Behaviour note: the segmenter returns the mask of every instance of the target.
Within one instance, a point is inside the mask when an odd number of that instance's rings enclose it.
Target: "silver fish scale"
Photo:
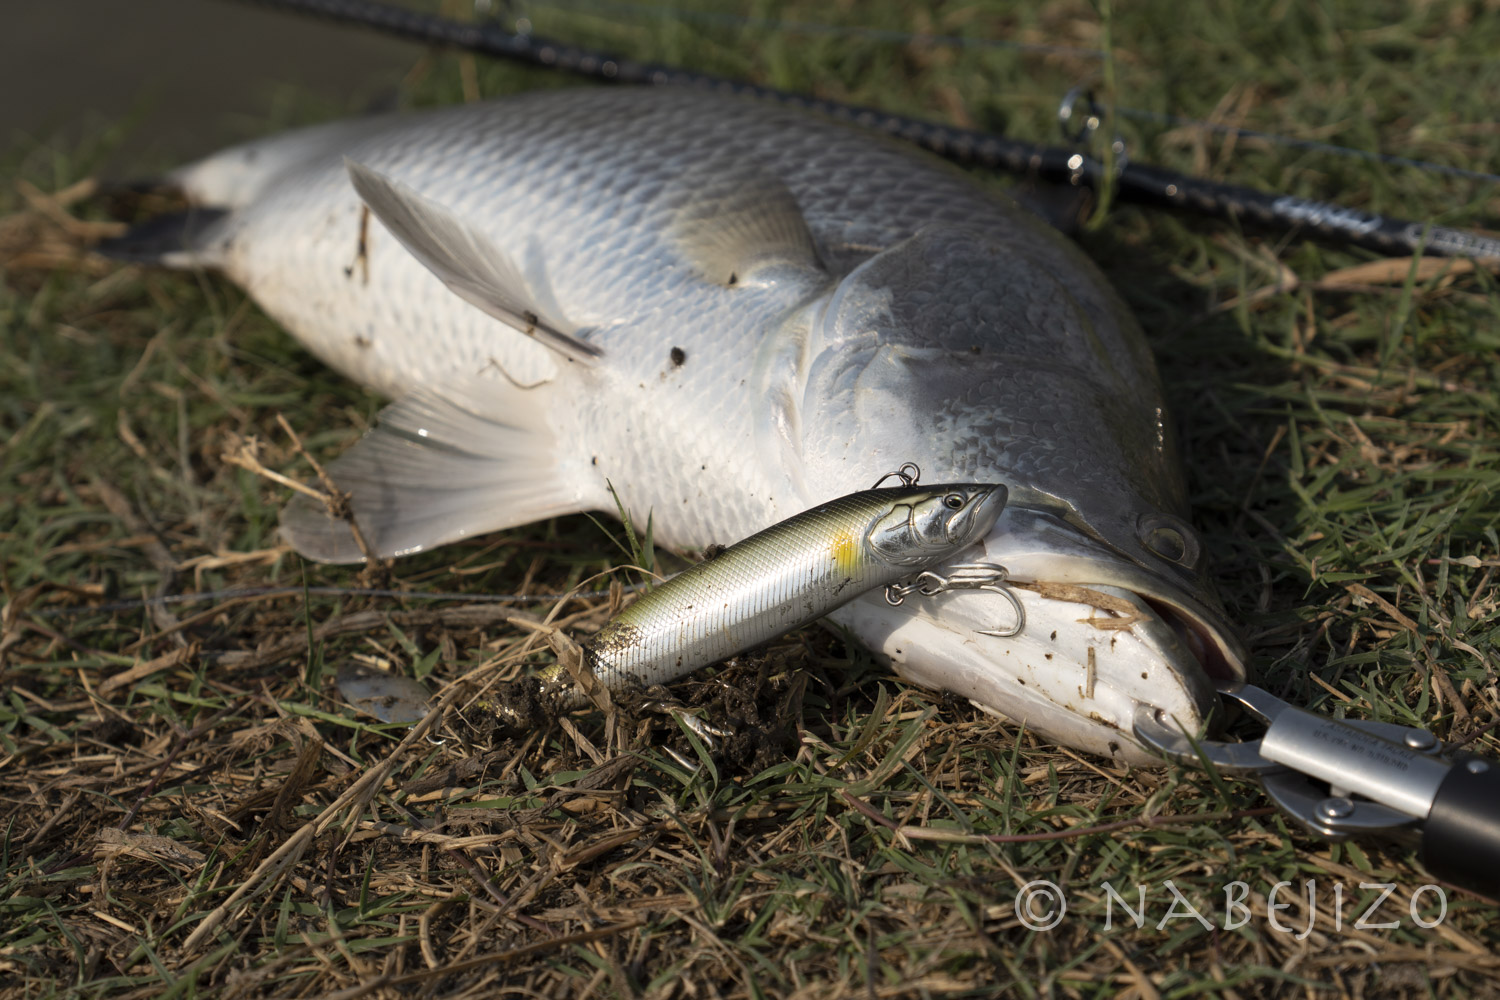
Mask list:
[[[1016,207],[987,193],[959,171],[885,140],[784,109],[699,92],[560,91],[293,133],[252,147],[262,174],[257,188],[215,192],[214,162],[181,172],[183,184],[208,204],[254,199],[254,211],[231,217],[223,265],[269,312],[334,367],[395,397],[419,386],[442,387],[457,372],[528,382],[558,374],[560,365],[548,352],[456,298],[373,221],[367,221],[366,260],[356,259],[362,212],[343,167],[345,156],[403,182],[484,232],[551,296],[569,325],[605,353],[591,372],[568,372],[570,405],[548,415],[580,507],[613,508],[608,481],[637,520],[654,514],[661,542],[686,549],[745,534],[835,495],[915,455],[931,478],[1002,480],[1022,486],[1053,478],[1059,464],[1103,488],[1133,478],[1144,454],[1148,481],[1160,483],[1160,449],[1127,437],[1159,401],[1154,372],[1128,316],[1082,255]],[[790,190],[816,242],[828,274],[754,288],[724,288],[702,280],[673,237],[673,221],[706,170],[731,178],[773,175]],[[830,296],[853,267],[919,231],[972,234],[961,262],[938,246],[913,276],[934,283],[882,313],[882,291],[910,281],[899,266],[880,267],[835,303],[873,322],[842,325]],[[1181,507],[1170,471],[1165,484],[1146,491],[1154,506]],[[1062,361],[1075,366],[1052,379],[1011,375]],[[1098,405],[1113,398],[1138,413],[1124,422]],[[1013,298],[1021,305],[1004,329],[992,322]],[[1032,423],[1040,436],[1006,433]]]
[[[648,685],[664,682],[723,659],[813,621],[870,590],[894,582],[941,561],[981,536],[994,521],[994,515],[949,545],[911,546],[904,563],[889,562],[872,549],[868,535],[875,522],[894,509],[951,489],[984,496],[994,487],[934,487],[873,490],[838,498],[763,531],[694,566],[633,603],[584,644],[586,663],[606,685],[614,689],[629,680]]]

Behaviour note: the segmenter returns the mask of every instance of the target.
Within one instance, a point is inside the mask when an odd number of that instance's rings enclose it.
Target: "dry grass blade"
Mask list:
[[[189,645],[172,651],[152,659],[140,662],[134,666],[111,676],[97,686],[97,693],[102,696],[108,696],[119,690],[130,686],[157,673],[181,666],[195,658],[198,653],[197,646]]]
[[[349,815],[359,813],[379,791],[397,764],[438,722],[460,695],[460,689],[455,686],[438,702],[424,719],[415,726],[386,758],[374,765],[314,819],[305,823],[270,856],[263,861],[229,898],[205,917],[184,943],[184,950],[193,951],[218,932],[250,898],[268,890],[294,864],[317,836],[334,825],[348,822]]]

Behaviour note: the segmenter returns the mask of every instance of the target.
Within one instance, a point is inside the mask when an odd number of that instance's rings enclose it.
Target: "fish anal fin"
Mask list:
[[[680,180],[694,188],[673,220],[674,236],[684,257],[706,280],[727,287],[754,285],[788,272],[824,274],[814,238],[792,193],[777,177],[756,170],[748,176],[735,170],[724,176],[697,169]]]
[[[560,390],[550,384],[523,390],[492,379],[473,378],[437,391],[421,389],[382,410],[377,426],[327,467],[334,484],[349,495],[353,515],[375,555],[384,558],[406,555],[464,538],[599,506],[582,465],[559,454],[556,436],[547,424],[548,396]],[[282,535],[304,556],[319,562],[355,562],[363,557],[349,526],[313,498],[297,494],[281,514]],[[496,396],[507,402],[502,411],[491,403]]]
[[[488,237],[445,208],[406,185],[364,165],[348,160],[344,163],[357,192],[376,217],[405,248],[461,298],[514,329],[534,339],[572,361],[591,362],[601,355],[599,349],[575,336],[562,316],[550,315],[541,302],[551,300],[550,292],[533,289],[519,268]]]

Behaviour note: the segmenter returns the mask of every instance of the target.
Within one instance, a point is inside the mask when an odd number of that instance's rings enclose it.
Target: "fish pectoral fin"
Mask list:
[[[326,468],[336,487],[349,495],[353,518],[375,555],[385,558],[409,554],[467,537],[590,508],[585,466],[563,453],[545,418],[553,385],[523,390],[500,380],[474,377],[436,390],[421,389],[382,410],[377,426]],[[334,516],[325,503],[298,493],[282,512],[281,534],[305,557],[319,562],[355,562],[364,557],[346,520]]]
[[[373,213],[408,251],[463,300],[575,362],[592,362],[602,354],[598,348],[571,334],[561,317],[544,313],[541,300],[512,261],[485,236],[450,211],[402,183],[346,158],[345,164],[355,189]]]
[[[798,272],[821,279],[826,273],[807,223],[791,191],[776,177],[755,170],[748,178],[742,171],[716,172],[692,170],[680,180],[693,189],[673,220],[674,236],[686,260],[707,280],[726,287],[754,285],[779,272]]]

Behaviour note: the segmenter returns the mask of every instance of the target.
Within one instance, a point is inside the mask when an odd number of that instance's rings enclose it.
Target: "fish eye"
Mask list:
[[[1154,554],[1167,561],[1191,569],[1197,564],[1200,554],[1199,543],[1191,530],[1173,518],[1161,514],[1153,516],[1149,515],[1142,518],[1139,527],[1139,538],[1143,545]]]
[[[1172,562],[1180,562],[1186,553],[1186,544],[1181,533],[1170,527],[1161,527],[1153,530],[1146,537],[1145,544],[1155,553]]]
[[[944,505],[951,510],[959,510],[963,508],[965,504],[963,496],[959,494],[948,494],[943,501]]]

